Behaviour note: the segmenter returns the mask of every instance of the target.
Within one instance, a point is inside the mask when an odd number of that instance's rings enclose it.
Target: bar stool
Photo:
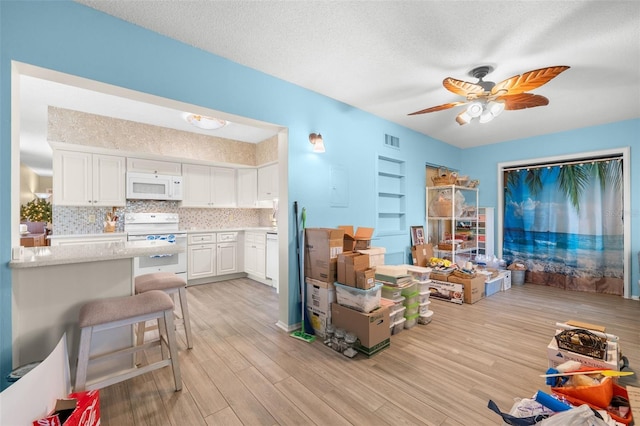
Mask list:
[[[160,290],[168,294],[173,298],[178,293],[181,315],[176,314],[176,323],[183,324],[185,331],[188,350],[193,347],[190,321],[186,290],[186,281],[173,273],[167,272],[158,272],[145,274],[135,277],[135,294],[141,294],[154,290]],[[144,341],[144,335],[147,330],[154,329],[155,327],[146,328],[146,322],[142,322],[138,325],[137,332],[137,344],[142,344]]]
[[[99,389],[166,366],[172,366],[176,392],[182,389],[182,383],[178,357],[173,318],[174,305],[171,297],[161,291],[150,291],[139,295],[109,298],[88,302],[81,307],[79,318],[79,325],[81,330],[77,368],[74,392]],[[92,337],[93,333],[118,327],[128,326],[156,319],[160,332],[159,338],[142,345],[133,345],[129,347],[100,355],[91,356],[90,351]],[[91,383],[87,384],[86,379],[89,362],[129,354],[135,354],[140,351],[159,345],[162,352],[162,360],[141,367],[129,369],[109,375]]]

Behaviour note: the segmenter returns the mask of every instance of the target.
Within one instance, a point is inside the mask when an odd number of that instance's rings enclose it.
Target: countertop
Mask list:
[[[98,243],[79,245],[46,246],[42,247],[25,248],[23,260],[13,260],[8,263],[11,268],[27,268],[67,264],[93,262],[166,254],[173,254],[183,252],[185,247],[167,242],[155,241],[144,241],[108,243]]]
[[[82,234],[52,234],[47,237],[49,239],[63,238],[66,239],[73,239],[77,238],[78,239],[87,238],[98,239],[103,238],[126,237],[128,233],[122,232],[110,232],[108,233],[104,233]]]
[[[277,228],[271,227],[233,227],[231,228],[217,228],[205,229],[207,228],[190,229],[180,230],[189,234],[199,233],[218,232],[235,232],[254,231],[259,232],[278,233]]]

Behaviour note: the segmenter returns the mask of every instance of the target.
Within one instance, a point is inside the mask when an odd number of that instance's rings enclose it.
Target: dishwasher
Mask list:
[[[278,277],[278,270],[279,266],[278,257],[278,237],[277,233],[269,232],[266,235],[266,278],[271,280],[272,286],[276,288],[276,289],[279,294]]]

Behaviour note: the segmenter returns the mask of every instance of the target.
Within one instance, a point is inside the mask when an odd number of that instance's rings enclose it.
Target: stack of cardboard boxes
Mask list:
[[[359,228],[354,234],[353,227],[343,226],[338,229],[316,228],[306,228],[304,251],[308,314],[315,333],[324,338],[327,324],[355,333],[358,339],[354,348],[363,354],[370,356],[390,346],[389,311],[386,306],[378,307],[370,312],[364,312],[337,303],[335,282],[364,293],[375,290],[375,272],[370,263],[370,255],[357,250],[372,250],[370,244],[373,228]]]

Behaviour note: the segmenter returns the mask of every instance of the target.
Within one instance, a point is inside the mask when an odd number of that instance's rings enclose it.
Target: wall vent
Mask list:
[[[388,147],[396,149],[400,149],[400,142],[398,137],[393,136],[386,134],[385,135],[385,141],[384,143],[386,147]]]

